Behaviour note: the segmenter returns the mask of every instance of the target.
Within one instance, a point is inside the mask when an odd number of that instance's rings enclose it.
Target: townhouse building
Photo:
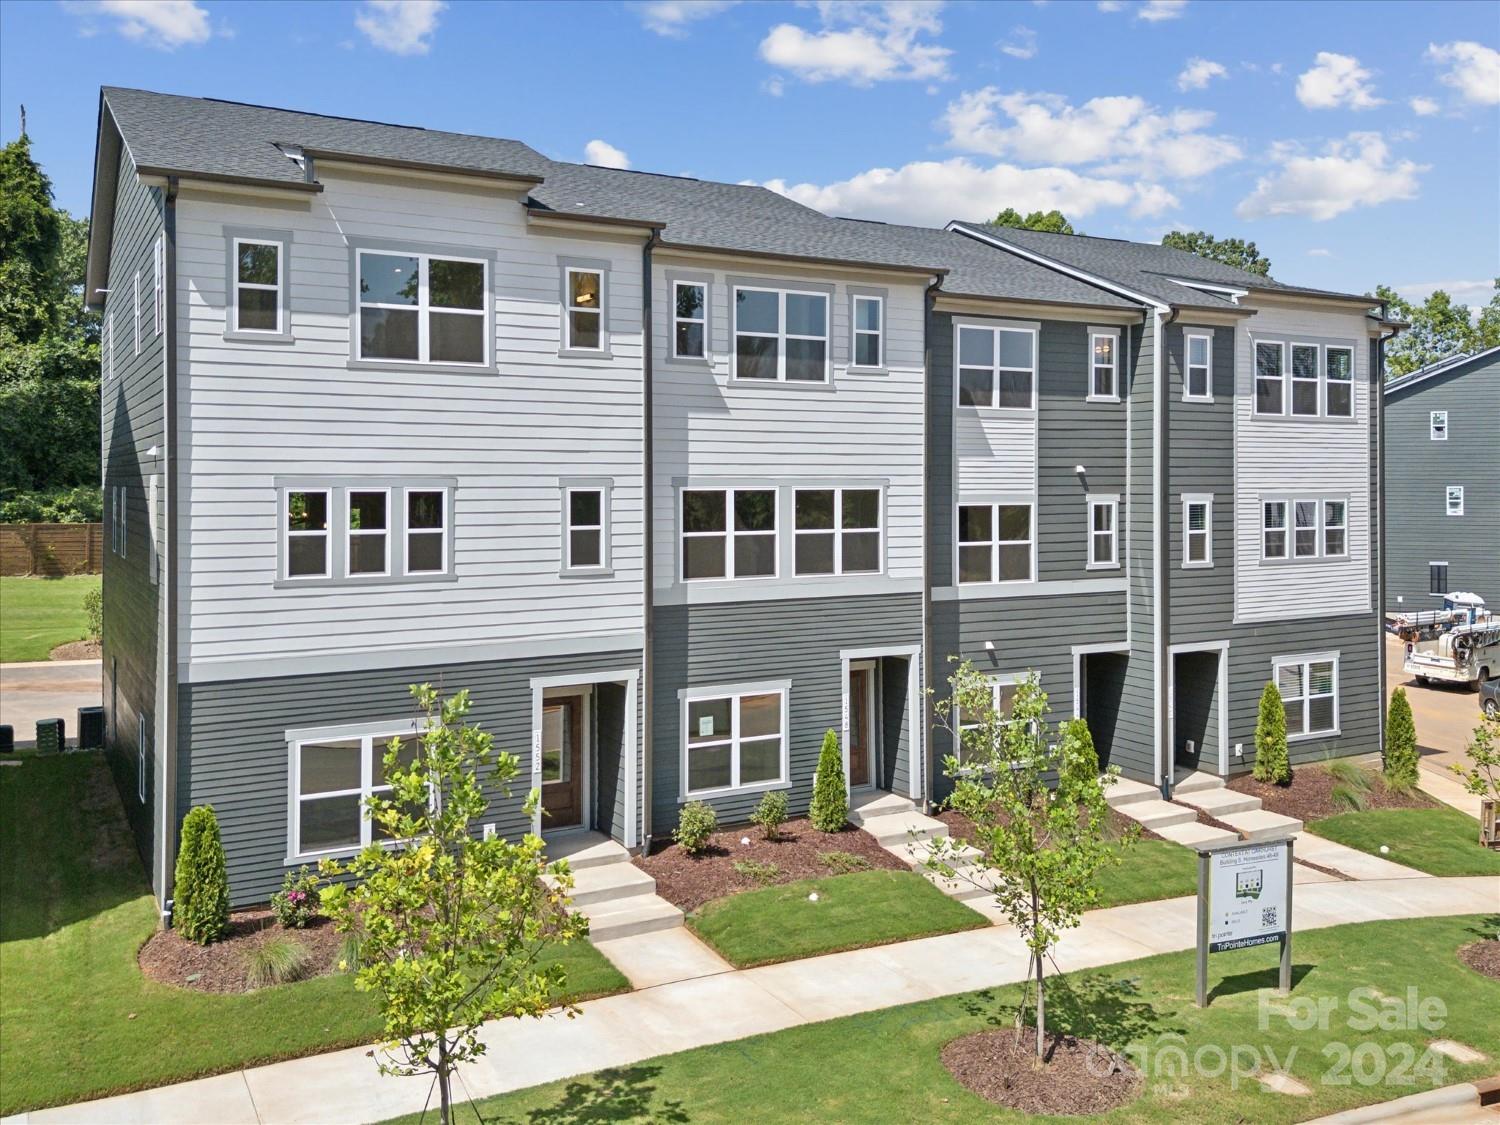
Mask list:
[[[769,789],[805,811],[824,731],[838,731],[850,789],[940,801],[951,737],[934,727],[930,701],[960,656],[993,674],[998,696],[1035,669],[1057,712],[1086,715],[1104,757],[1133,776],[1168,784],[1179,768],[1229,773],[1250,765],[1255,703],[1268,678],[1282,685],[1299,760],[1379,746],[1378,384],[1384,320],[1367,299],[1297,289],[1160,247],[955,224],[942,230],[835,219],[761,188],[555,162],[521,143],[109,87],[102,95],[87,288],[104,313],[105,669],[111,765],[165,908],[181,816],[200,803],[219,812],[235,902],[264,900],[290,867],[370,842],[360,801],[379,786],[384,743],[417,727],[408,684],[471,690],[474,718],[521,761],[514,793],[493,793],[493,832],[596,833],[635,850],[669,835],[684,802],[707,800],[726,821],[742,820]],[[528,789],[542,793],[534,818],[521,809]]]

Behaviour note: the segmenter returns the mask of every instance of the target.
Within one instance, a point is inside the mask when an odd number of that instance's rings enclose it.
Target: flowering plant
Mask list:
[[[284,928],[304,928],[319,914],[319,899],[316,889],[320,879],[308,866],[304,865],[295,873],[287,872],[281,890],[272,895],[271,906],[277,920]]]

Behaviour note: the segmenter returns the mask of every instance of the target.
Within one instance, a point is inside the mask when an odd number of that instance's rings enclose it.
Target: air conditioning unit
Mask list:
[[[79,749],[100,749],[104,747],[104,737],[105,727],[104,710],[102,706],[79,707],[77,715],[77,745]]]
[[[65,722],[59,718],[37,720],[36,726],[36,748],[39,753],[59,753],[66,749]]]

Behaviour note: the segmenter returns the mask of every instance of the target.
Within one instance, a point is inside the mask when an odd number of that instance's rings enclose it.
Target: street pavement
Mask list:
[[[0,664],[0,725],[12,725],[17,746],[34,744],[36,723],[40,719],[62,718],[70,744],[76,744],[77,712],[80,707],[101,705],[102,699],[102,662],[97,660]]]
[[[1480,718],[1477,691],[1470,686],[1422,685],[1412,676],[1403,671],[1404,647],[1399,638],[1387,633],[1387,694],[1399,686],[1404,687],[1412,709],[1424,768],[1446,773],[1449,764],[1468,764],[1464,751]]]

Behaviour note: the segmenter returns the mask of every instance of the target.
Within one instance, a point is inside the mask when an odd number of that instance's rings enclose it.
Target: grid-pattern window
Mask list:
[[[603,315],[604,272],[596,269],[567,267],[565,271],[565,294],[566,298],[564,347],[570,350],[600,351],[604,349]]]
[[[1118,502],[1114,499],[1090,499],[1089,504],[1089,557],[1088,566],[1092,568],[1110,568],[1118,565]]]
[[[1287,531],[1287,502],[1281,500],[1265,501],[1262,505],[1262,519],[1263,559],[1283,559],[1288,556]]]
[[[284,283],[283,245],[279,242],[235,237],[233,241],[234,267],[234,304],[232,329],[239,332],[261,332],[277,334],[283,332],[281,291]]]
[[[707,286],[698,282],[678,281],[674,283],[672,349],[674,358],[706,358],[707,336]]]
[[[884,303],[881,297],[872,295],[855,295],[852,300],[853,323],[852,366],[866,368],[880,368],[884,362],[883,341],[884,317]]]
[[[1032,409],[1035,404],[1035,383],[1036,332],[1030,330],[960,325],[958,329],[958,401],[960,406],[991,408]]]
[[[141,270],[136,270],[134,276],[134,298],[133,302],[134,324],[134,341],[133,354],[138,356],[141,352],[142,342],[142,325],[143,313],[142,309],[143,291]]]
[[[684,700],[683,709],[685,724],[683,747],[684,792],[687,796],[749,788],[766,788],[787,782],[786,723],[787,688],[694,693]]]
[[[1314,345],[1295,344],[1291,344],[1291,414],[1299,416],[1317,416],[1319,409],[1318,347]]]
[[[1326,346],[1324,350],[1325,393],[1325,412],[1330,417],[1353,417],[1353,350],[1347,347]]]
[[[292,803],[293,807],[292,846],[298,857],[350,851],[380,840],[383,834],[364,812],[364,803],[371,795],[390,791],[385,779],[384,759],[391,737],[402,736],[397,764],[409,769],[421,752],[421,743],[408,723],[395,725],[388,731],[347,737],[294,741],[291,746]]]
[[[776,489],[684,489],[681,494],[681,563],[683,580],[732,579],[776,576],[777,567]]]
[[[1119,335],[1115,332],[1090,332],[1090,350],[1091,368],[1089,398],[1094,400],[1117,401],[1119,397],[1118,364]]]
[[[1349,509],[1347,497],[1311,497],[1266,498],[1262,503],[1262,558],[1267,559],[1294,559],[1303,560],[1348,558],[1349,552]]]
[[[405,570],[407,574],[425,574],[444,573],[448,569],[449,541],[447,491],[442,489],[407,489],[406,494]]]
[[[329,522],[332,493],[327,489],[294,489],[286,492],[284,523],[286,574],[287,579],[328,577],[331,573]]]
[[[958,508],[958,583],[984,583],[1030,581],[1032,577],[1033,509],[1031,504],[998,503],[994,504],[961,504]]]
[[[1352,418],[1354,410],[1354,370],[1355,348],[1349,345],[1267,340],[1256,340],[1255,345],[1255,389],[1254,412],[1259,415],[1288,415],[1301,418]]]
[[[734,289],[734,378],[799,382],[828,382],[829,297],[823,293],[741,286]]]
[[[482,259],[458,259],[418,253],[408,254],[359,250],[358,255],[359,359],[482,366],[488,362],[491,333],[487,331],[488,263]]]
[[[1278,415],[1285,412],[1284,350],[1281,343],[1258,341],[1255,346],[1255,414]]]
[[[1448,569],[1448,562],[1429,562],[1429,593],[1436,595],[1445,595],[1449,592]]]
[[[1212,336],[1205,334],[1188,334],[1185,338],[1186,361],[1185,366],[1184,397],[1191,400],[1212,401],[1211,369],[1212,363]]]
[[[796,489],[794,493],[794,571],[798,576],[879,573],[882,568],[881,493],[879,489],[838,487],[822,489]]]
[[[1184,496],[1183,509],[1184,542],[1183,547],[1183,566],[1188,568],[1209,567],[1213,566],[1212,549],[1212,499],[1205,496]]]
[[[1460,485],[1448,485],[1445,489],[1445,506],[1446,514],[1450,516],[1464,516],[1465,488]]]
[[[565,567],[570,570],[590,570],[603,569],[606,565],[606,506],[604,489],[596,487],[570,487],[565,490],[565,509],[567,520],[565,535],[566,552]]]
[[[1316,499],[1304,500],[1293,501],[1294,517],[1294,556],[1298,558],[1316,557],[1318,553],[1318,535],[1319,503]]]
[[[1346,555],[1348,551],[1347,532],[1347,502],[1343,500],[1323,500],[1322,505],[1323,552],[1324,557],[1338,557]]]
[[[389,546],[389,489],[350,489],[348,493],[347,550],[348,570],[351,575],[387,575],[390,571]]]
[[[1430,411],[1430,440],[1439,441],[1446,441],[1448,437],[1448,410]]]
[[[1298,657],[1278,658],[1275,662],[1275,677],[1285,710],[1288,737],[1293,739],[1333,734],[1338,731],[1338,700],[1337,681],[1338,657],[1334,656],[1302,658]]]
[[[138,717],[137,775],[137,793],[139,803],[145,804],[147,800],[148,786],[148,768],[149,764],[148,741],[149,736],[147,718],[142,712]]]
[[[153,255],[153,332],[158,335],[163,331],[164,323],[165,275],[165,249],[164,236],[159,235],[154,244]]]
[[[954,707],[954,725],[959,735],[955,740],[955,755],[961,765],[987,762],[989,755],[988,748],[973,745],[975,740],[973,736],[966,737],[965,732],[972,731],[980,727],[980,721],[972,717],[966,717],[961,708]],[[1017,695],[1022,677],[1015,675],[991,677],[993,696],[992,705],[1003,726],[1009,727],[1016,721],[1009,718]]]

